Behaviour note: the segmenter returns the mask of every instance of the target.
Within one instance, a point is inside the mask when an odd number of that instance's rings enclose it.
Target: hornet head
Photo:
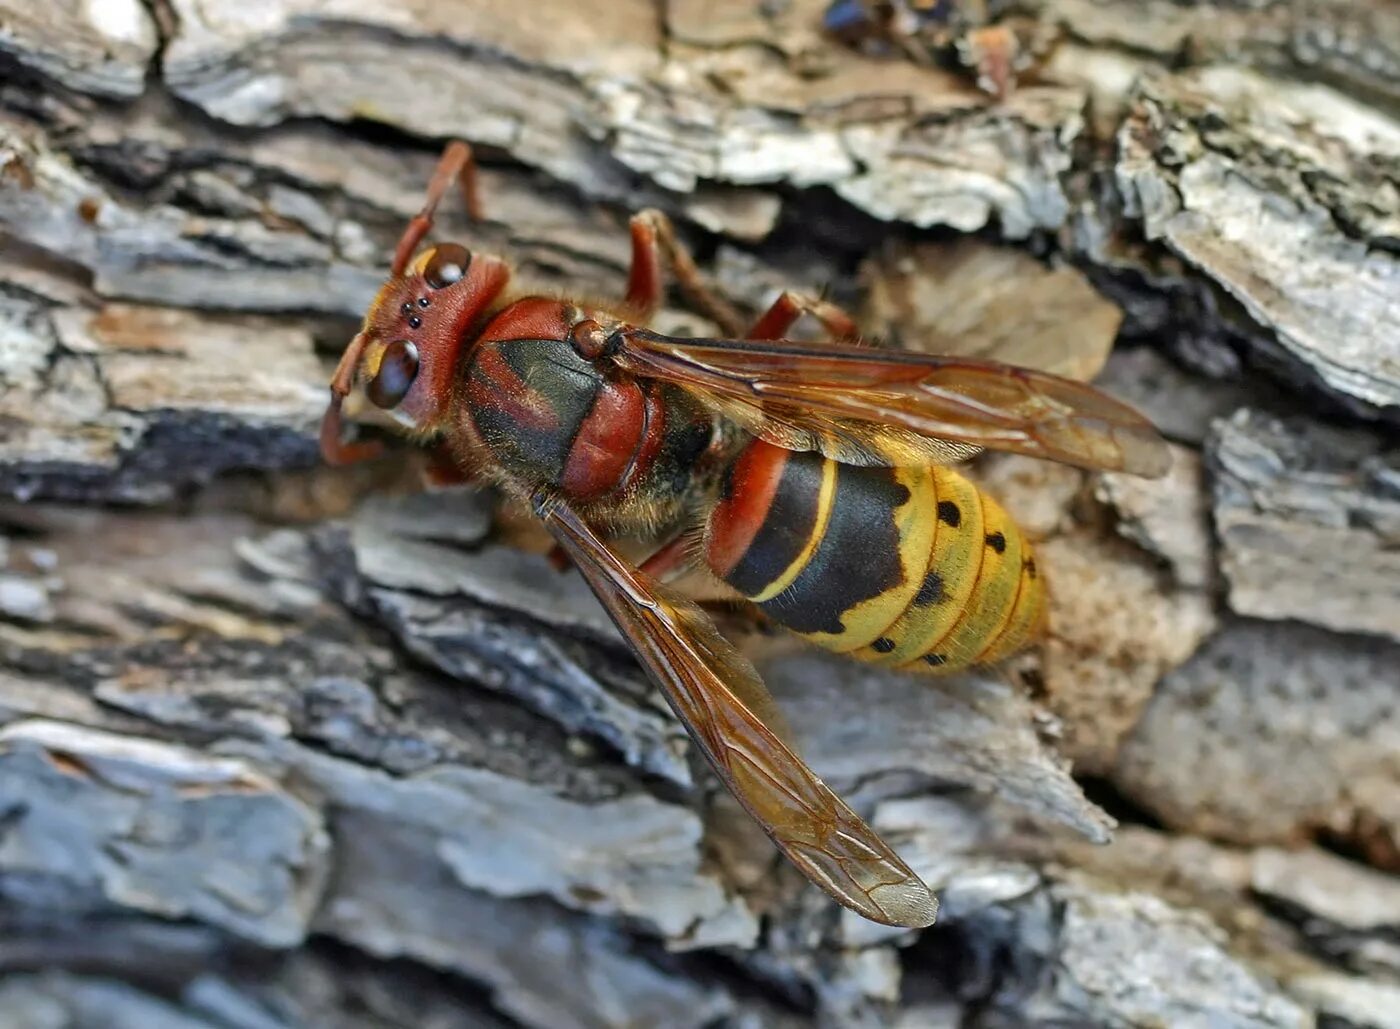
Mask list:
[[[430,436],[440,429],[451,397],[453,375],[471,329],[493,305],[509,281],[510,270],[503,260],[487,255],[474,255],[461,245],[446,242],[426,250],[384,284],[367,313],[362,326],[348,346],[331,381],[331,399],[323,419],[320,437],[322,453],[329,464],[347,463],[373,456],[381,449],[377,443],[346,443],[342,438],[341,403],[358,381],[372,404],[391,413],[398,422],[417,436]]]

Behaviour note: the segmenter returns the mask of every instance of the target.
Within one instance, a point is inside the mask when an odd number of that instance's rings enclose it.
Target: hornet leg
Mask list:
[[[429,184],[423,208],[407,225],[397,245],[391,269],[393,276],[401,276],[417,248],[432,227],[437,206],[450,187],[456,182],[460,184],[467,212],[473,220],[481,220],[482,212],[477,183],[475,160],[470,146],[462,141],[454,141],[446,147]]]
[[[417,248],[432,227],[437,206],[454,181],[460,183],[467,210],[472,219],[480,219],[481,207],[477,190],[476,168],[471,148],[464,141],[454,141],[445,148],[429,184],[423,208],[408,223],[397,244],[391,268],[392,275],[398,277],[402,275]],[[349,394],[365,341],[363,334],[357,334],[341,357],[330,386],[331,399],[322,421],[320,436],[321,450],[328,463],[342,465],[373,459],[383,451],[379,442],[347,443],[341,439],[343,399]]]
[[[838,306],[809,295],[785,291],[752,326],[745,338],[752,340],[781,340],[798,320],[805,314],[811,314],[831,336],[834,342],[848,343],[860,341],[860,332],[853,318]]]
[[[647,209],[631,218],[632,261],[625,301],[644,322],[654,314],[664,297],[662,266],[664,262],[691,303],[702,313],[718,324],[727,336],[737,336],[742,332],[743,318],[735,308],[715,293],[705,281],[688,249],[678,239],[672,222],[666,215],[656,209]]]

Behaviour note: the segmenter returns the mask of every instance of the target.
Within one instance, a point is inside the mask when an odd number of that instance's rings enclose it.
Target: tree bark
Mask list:
[[[1023,6],[1060,39],[1039,75],[996,103],[958,69],[857,54],[821,35],[822,0],[540,0],[526,4],[196,0],[0,1],[0,1004],[0,1023],[30,1026],[938,1026],[1069,1025],[1400,1026],[1400,436],[1400,9],[1392,2],[1047,0]],[[923,933],[885,930],[836,909],[788,868],[716,784],[580,579],[553,571],[527,523],[487,492],[422,493],[419,461],[405,448],[366,468],[322,468],[314,439],[331,367],[378,285],[445,138],[468,138],[483,156],[484,222],[447,208],[436,232],[509,257],[530,284],[576,296],[618,295],[625,279],[628,214],[650,204],[673,215],[728,299],[756,311],[781,287],[831,292],[892,346],[987,355],[1097,380],[1148,412],[1174,444],[1173,473],[1152,482],[991,455],[971,470],[1038,541],[1053,601],[1051,639],[1004,669],[927,683],[880,675],[738,623],[724,627],[759,663],[811,764],[870,818],[942,896],[940,923]],[[708,328],[679,304],[660,317],[675,332]]]

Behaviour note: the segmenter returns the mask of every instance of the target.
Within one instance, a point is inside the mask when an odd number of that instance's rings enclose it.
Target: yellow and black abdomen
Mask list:
[[[1015,651],[1036,633],[1043,619],[1044,593],[1028,543],[1000,507],[958,473],[943,467],[861,467],[843,464],[814,453],[797,453],[757,440],[748,445],[727,472],[722,495],[706,526],[705,555],[713,571],[781,624],[829,650],[908,670],[949,671],[1000,659]]]

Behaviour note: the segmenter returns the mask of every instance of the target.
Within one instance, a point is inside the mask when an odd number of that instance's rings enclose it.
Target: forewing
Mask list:
[[[614,359],[625,371],[682,385],[735,418],[749,430],[791,449],[817,449],[851,463],[904,463],[912,451],[929,461],[957,460],[982,447],[1017,452],[1086,467],[1160,477],[1170,465],[1170,452],[1152,425],[1128,406],[1087,385],[1047,373],[969,358],[938,357],[851,345],[672,338],[638,329],[623,331]]]
[[[933,923],[938,903],[928,888],[853,810],[837,797],[760,719],[742,698],[769,696],[752,664],[726,642],[700,608],[622,560],[568,507],[543,504],[540,515],[591,586],[722,780],[786,855],[812,881],[840,903],[874,921],[896,926],[923,927]]]

